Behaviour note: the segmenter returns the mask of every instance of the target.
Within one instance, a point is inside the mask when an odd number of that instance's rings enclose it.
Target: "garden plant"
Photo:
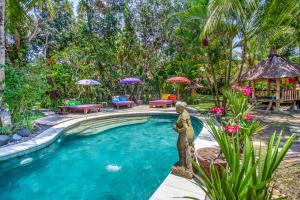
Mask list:
[[[203,168],[195,162],[192,164],[199,174],[195,176],[200,181],[199,185],[205,192],[210,199],[234,199],[238,200],[251,199],[272,199],[272,188],[269,187],[272,180],[272,176],[275,171],[284,158],[287,152],[292,145],[295,135],[292,135],[282,146],[281,141],[282,132],[279,135],[275,132],[269,140],[266,152],[260,146],[257,151],[253,145],[252,136],[263,129],[259,122],[253,118],[250,114],[252,108],[248,106],[247,99],[251,92],[247,88],[234,85],[231,89],[224,89],[223,93],[227,100],[226,108],[216,108],[210,109],[219,117],[223,115],[222,123],[217,123],[212,118],[207,122],[212,134],[219,146],[220,150],[220,156],[222,155],[228,166],[219,169],[211,161],[210,172],[209,176]],[[224,114],[226,110],[226,115]]]

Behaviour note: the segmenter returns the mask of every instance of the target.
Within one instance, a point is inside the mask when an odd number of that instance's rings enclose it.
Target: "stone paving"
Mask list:
[[[287,138],[293,134],[295,134],[296,138],[292,147],[288,154],[287,158],[289,158],[291,153],[292,157],[291,155],[292,160],[300,164],[300,115],[299,113],[291,114],[266,114],[259,112],[254,112],[253,115],[261,121],[263,125],[266,125],[266,128],[254,138],[258,141],[258,140],[262,140],[266,142],[274,132],[275,131],[279,134],[281,130],[282,132],[283,139],[283,143]]]
[[[174,111],[175,113],[175,107],[161,108],[151,108],[150,109],[148,105],[141,105],[131,108],[118,109],[110,108],[103,108],[100,112],[94,113],[96,112],[90,113],[89,113],[85,115],[81,113],[72,113],[64,115],[61,115],[53,113],[37,120],[36,121],[37,124],[45,125],[49,125],[51,126],[64,122],[75,119],[84,117],[99,116],[104,116],[113,113],[117,114],[120,113],[142,112],[149,112],[154,111],[167,112]]]

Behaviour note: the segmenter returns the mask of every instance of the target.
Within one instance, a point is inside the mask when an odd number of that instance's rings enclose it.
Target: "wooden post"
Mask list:
[[[251,82],[252,96],[252,104],[255,105],[256,103],[255,89],[255,82],[253,79]]]
[[[280,86],[281,80],[280,79],[276,79],[276,109],[278,110],[280,106]]]
[[[180,93],[179,89],[180,85],[178,83],[177,88],[177,99],[179,102],[180,98]]]
[[[298,99],[296,87],[296,81],[293,85],[293,91],[292,89],[293,97],[293,105],[291,106],[293,106],[292,110],[297,110],[297,99]]]
[[[267,79],[268,83],[267,94],[267,96],[271,96],[270,90],[271,88],[271,82],[268,80]]]
[[[294,101],[295,100],[299,99],[298,98],[297,94],[296,83],[294,83],[293,86]]]

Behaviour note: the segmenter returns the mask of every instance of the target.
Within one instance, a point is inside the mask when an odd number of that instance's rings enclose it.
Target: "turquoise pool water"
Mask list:
[[[172,127],[176,119],[174,116],[155,117],[154,116],[138,124],[122,126],[103,131],[99,134],[87,135],[75,134],[79,129],[73,128],[67,133],[74,133],[68,136],[59,138],[56,142],[44,149],[34,153],[25,156],[0,163],[0,200],[54,200],[58,199],[65,200],[91,200],[95,199],[108,200],[126,200],[137,199],[139,200],[148,199],[168,174],[171,167],[177,160],[176,142],[177,136]],[[92,125],[85,124],[86,127],[90,127],[89,132],[97,133],[99,130],[96,122],[88,122]],[[193,118],[193,125],[196,133],[199,133],[202,128],[201,123]]]

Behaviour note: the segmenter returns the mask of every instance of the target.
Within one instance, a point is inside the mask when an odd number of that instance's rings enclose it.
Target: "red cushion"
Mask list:
[[[169,100],[176,100],[177,99],[176,95],[169,95]]]

